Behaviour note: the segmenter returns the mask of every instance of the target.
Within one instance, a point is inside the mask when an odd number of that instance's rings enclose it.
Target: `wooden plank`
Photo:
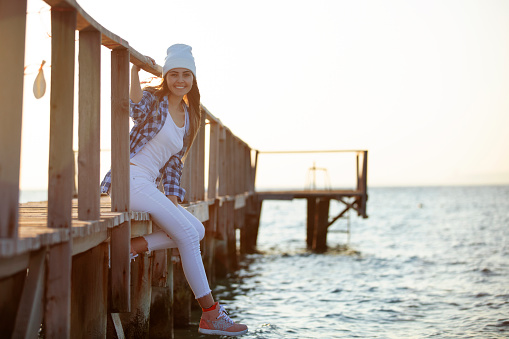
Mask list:
[[[79,46],[79,133],[78,176],[79,203],[78,208],[78,218],[81,220],[97,220],[100,216],[100,95],[101,83],[100,79],[101,63],[101,35],[99,31],[95,30],[81,31],[79,34],[80,41]]]
[[[45,298],[44,321],[45,337],[50,338],[70,338],[70,324],[71,302],[71,242],[67,241],[50,247],[47,268]]]
[[[221,127],[219,133],[218,161],[218,196],[225,196],[227,193],[227,188],[226,181],[227,175],[226,170],[227,172],[226,155],[226,128]]]
[[[235,170],[234,172],[235,166],[235,161],[234,150],[233,146],[234,140],[233,136],[230,130],[227,130],[226,137],[226,175],[227,173],[226,182],[226,189],[227,195],[235,195]]]
[[[111,87],[112,131],[111,136],[112,152],[112,175],[111,208],[113,212],[129,212],[129,51],[125,49],[112,50],[111,57]],[[127,220],[119,226],[112,229],[111,240],[111,308],[114,313],[130,311],[130,262],[129,258],[130,244],[130,220]]]
[[[13,275],[19,272],[24,270],[28,267],[29,261],[29,253],[22,253],[22,254],[5,258],[0,258],[0,280]]]
[[[51,12],[52,28],[52,57],[51,80],[50,115],[50,141],[48,181],[48,227],[63,228],[70,228],[72,221],[71,213],[74,184],[74,156],[72,148],[73,128],[75,38],[76,12],[65,8],[54,8]],[[67,241],[50,247],[46,280],[44,328],[47,337],[70,338],[71,271],[72,242]]]
[[[188,206],[184,206],[184,208],[196,217],[199,221],[203,222],[209,219],[209,213],[208,215],[209,209],[208,210],[209,205],[208,202],[202,201],[204,202],[194,203]]]
[[[108,283],[108,243],[103,243],[85,252],[73,257],[72,279],[73,283],[72,290],[71,331],[73,338],[105,338],[106,334],[108,313],[107,309]]]
[[[25,282],[18,310],[13,334],[13,338],[37,338],[38,336],[43,317],[44,272],[44,268],[46,253],[46,249],[30,253],[30,260],[28,268],[28,273]]]
[[[73,243],[72,248],[73,252],[73,256],[87,251],[95,247],[104,242],[108,239],[108,228],[103,228],[105,229],[99,232],[95,232],[90,235],[82,237],[73,237]]]
[[[111,318],[114,326],[115,334],[118,339],[125,339],[124,330],[123,332],[122,324],[120,318],[119,313],[111,313]]]
[[[129,211],[129,155],[130,151],[129,146],[129,51],[125,49],[113,50],[111,54],[111,133],[112,177],[111,206],[112,211]]]
[[[254,191],[256,186],[256,177],[258,161],[259,151],[255,151],[255,158],[254,163],[252,169],[252,174],[251,178],[252,182],[252,191]]]
[[[2,102],[0,132],[0,161],[1,165],[0,174],[0,238],[17,238],[17,223],[18,209],[20,160],[23,93],[26,14],[27,0],[14,1],[8,0],[0,0],[0,89],[0,102]]]
[[[50,109],[50,135],[48,185],[48,227],[71,227],[71,207],[74,184],[74,156],[72,147],[73,137],[74,77],[76,12],[62,8],[51,10],[52,30],[52,37],[51,41],[52,51],[51,84]]]
[[[197,142],[199,146],[199,150],[197,156],[197,160],[195,165],[197,172],[197,177],[196,181],[197,193],[196,200],[201,201],[205,200],[205,117],[202,113],[201,122],[201,127],[198,132],[197,138]]]

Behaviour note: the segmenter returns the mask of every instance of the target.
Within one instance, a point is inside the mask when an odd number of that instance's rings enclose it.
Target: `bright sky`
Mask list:
[[[258,150],[316,150],[365,149],[369,151],[368,186],[487,184],[509,184],[509,2],[504,0],[348,1],[331,0],[315,1],[232,1],[160,0],[154,1],[80,0],[81,7],[106,28],[126,40],[138,51],[152,57],[162,66],[167,47],[175,42],[192,45],[197,67],[197,77],[204,105],[239,137]],[[43,99],[25,98],[22,168],[22,188],[40,188],[47,184],[48,106],[48,92]],[[355,162],[344,164],[340,159],[306,156],[304,167],[288,168],[288,158],[261,155],[258,180],[261,185],[272,186],[294,180],[296,186],[303,186],[307,168],[315,161],[318,167],[326,167],[333,184],[341,183],[341,170],[355,171]],[[41,59],[51,60],[48,49],[28,44],[26,62],[29,66],[25,80],[29,96]],[[48,41],[49,20],[37,13],[43,7],[39,1],[29,0],[29,19],[34,21],[35,41]],[[109,114],[109,52],[103,49],[103,117]],[[109,148],[109,125],[106,120],[102,127],[102,148]],[[47,79],[51,68],[44,67]]]

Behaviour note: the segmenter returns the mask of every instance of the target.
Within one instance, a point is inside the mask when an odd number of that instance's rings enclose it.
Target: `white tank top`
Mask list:
[[[188,112],[186,107],[185,109],[185,123],[183,127],[178,127],[169,113],[162,128],[155,137],[150,140],[134,157],[130,159],[131,163],[148,170],[155,177],[159,177],[159,171],[171,157],[180,151],[183,146],[183,140],[188,124]]]

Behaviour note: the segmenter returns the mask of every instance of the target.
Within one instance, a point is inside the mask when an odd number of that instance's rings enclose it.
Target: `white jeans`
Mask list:
[[[155,178],[150,172],[138,166],[130,165],[130,206],[132,210],[148,212],[153,220],[162,230],[145,236],[150,251],[159,249],[178,248],[180,253],[182,263],[185,276],[194,294],[197,299],[207,295],[211,292],[206,275],[200,251],[200,240],[204,238],[205,230],[203,224],[195,217],[181,206],[177,206],[171,201],[156,187]]]

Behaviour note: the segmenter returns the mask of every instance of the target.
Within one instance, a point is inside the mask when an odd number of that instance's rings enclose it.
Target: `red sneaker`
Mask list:
[[[228,315],[224,307],[220,305],[217,301],[214,309],[203,312],[200,322],[198,332],[203,334],[218,335],[236,336],[241,335],[247,333],[248,329],[246,325],[240,324],[236,324]]]

